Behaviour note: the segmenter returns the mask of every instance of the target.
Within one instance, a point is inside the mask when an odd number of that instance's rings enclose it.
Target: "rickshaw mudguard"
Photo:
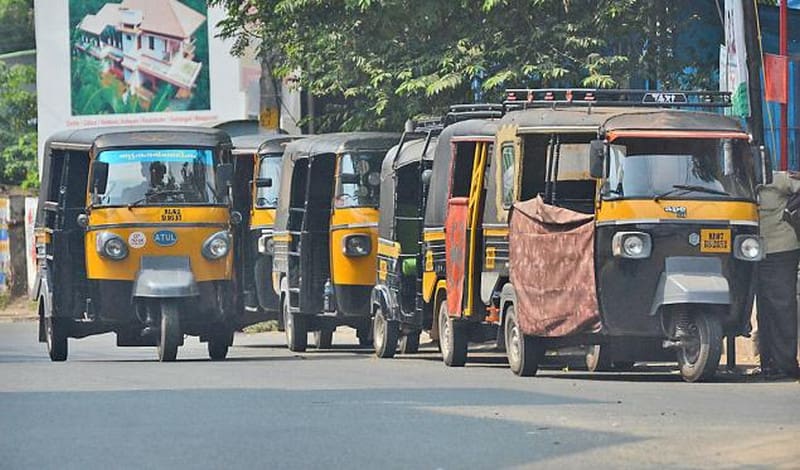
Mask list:
[[[398,305],[395,297],[391,290],[385,285],[375,285],[371,293],[371,304],[373,308],[371,313],[374,314],[374,307],[379,305],[383,309],[386,320],[400,320],[398,313]]]
[[[199,289],[191,268],[189,257],[171,256],[144,256],[141,260],[140,270],[137,274],[133,289],[133,297],[162,298],[190,297],[199,295]]]
[[[731,303],[730,287],[727,278],[723,275],[721,258],[712,257],[667,257],[665,261],[665,268],[661,275],[650,312],[651,317],[656,315],[660,307],[665,305],[688,304],[710,304],[727,305]]]

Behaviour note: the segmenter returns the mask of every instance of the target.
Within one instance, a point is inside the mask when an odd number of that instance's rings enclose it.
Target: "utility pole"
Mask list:
[[[785,172],[788,168],[788,99],[780,104],[780,170]],[[788,57],[788,11],[787,0],[780,0],[779,21],[779,53],[781,57]],[[783,92],[785,97],[789,97],[788,82],[788,64],[784,71],[783,84],[784,88]]]

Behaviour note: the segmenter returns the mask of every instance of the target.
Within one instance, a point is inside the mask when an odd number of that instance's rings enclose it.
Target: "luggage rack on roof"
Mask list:
[[[506,111],[532,108],[581,106],[590,108],[596,106],[610,106],[629,107],[636,106],[670,108],[725,108],[731,106],[731,93],[716,91],[679,91],[626,89],[549,88],[535,89],[521,88],[519,89],[506,89],[506,98],[503,104]]]

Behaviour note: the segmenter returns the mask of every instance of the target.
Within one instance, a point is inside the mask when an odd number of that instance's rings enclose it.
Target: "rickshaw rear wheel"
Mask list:
[[[465,326],[454,321],[449,315],[447,308],[447,302],[444,298],[440,304],[438,322],[439,328],[440,346],[444,363],[450,367],[463,367],[466,362],[468,354],[468,336]]]
[[[180,328],[179,311],[179,307],[177,302],[173,300],[162,300],[160,304],[161,314],[161,320],[157,352],[159,362],[171,362],[176,360],[178,348],[182,338],[182,333]]]
[[[207,345],[209,357],[212,360],[216,361],[225,359],[228,353],[230,345],[232,344],[232,333],[227,334],[220,334],[212,335],[208,340]]]
[[[48,354],[52,362],[61,362],[66,360],[68,355],[68,340],[65,326],[62,321],[51,316],[44,318]]]
[[[290,312],[288,294],[288,292],[284,297],[282,308],[287,346],[290,351],[295,352],[303,352],[306,350],[308,341],[307,334],[307,329],[306,318],[302,315],[294,314]]]
[[[608,348],[605,348],[600,345],[591,345],[586,348],[585,363],[588,371],[593,372],[600,372],[609,371],[612,367],[611,360],[608,353]]]
[[[512,304],[506,309],[504,334],[506,346],[506,352],[510,368],[515,375],[524,377],[533,376],[537,373],[539,364],[542,360],[545,354],[545,350],[537,339],[533,337],[525,335],[520,329],[514,305]]]
[[[387,321],[381,307],[377,305],[373,319],[373,342],[376,356],[380,358],[392,358],[396,352],[398,343],[399,329],[396,323]]]
[[[334,330],[329,328],[313,332],[315,333],[313,335],[314,340],[314,344],[317,349],[330,349],[332,345]]]
[[[678,360],[681,377],[687,382],[707,381],[714,377],[718,368],[721,356],[723,333],[720,318],[716,315],[706,312],[700,312],[693,315],[688,326],[688,336],[682,339],[686,342],[678,351]]]
[[[401,354],[414,354],[418,352],[420,343],[420,332],[416,330],[415,332],[411,332],[405,335],[401,338],[399,347]]]

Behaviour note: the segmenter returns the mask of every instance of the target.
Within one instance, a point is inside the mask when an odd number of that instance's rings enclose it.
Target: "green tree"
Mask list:
[[[17,51],[35,49],[33,5],[33,0],[0,0],[0,42],[0,54]]]
[[[23,183],[27,186],[38,186],[37,166],[36,96],[31,88],[35,80],[35,68],[28,66],[17,65],[10,68],[0,61],[0,183],[16,185]]]

